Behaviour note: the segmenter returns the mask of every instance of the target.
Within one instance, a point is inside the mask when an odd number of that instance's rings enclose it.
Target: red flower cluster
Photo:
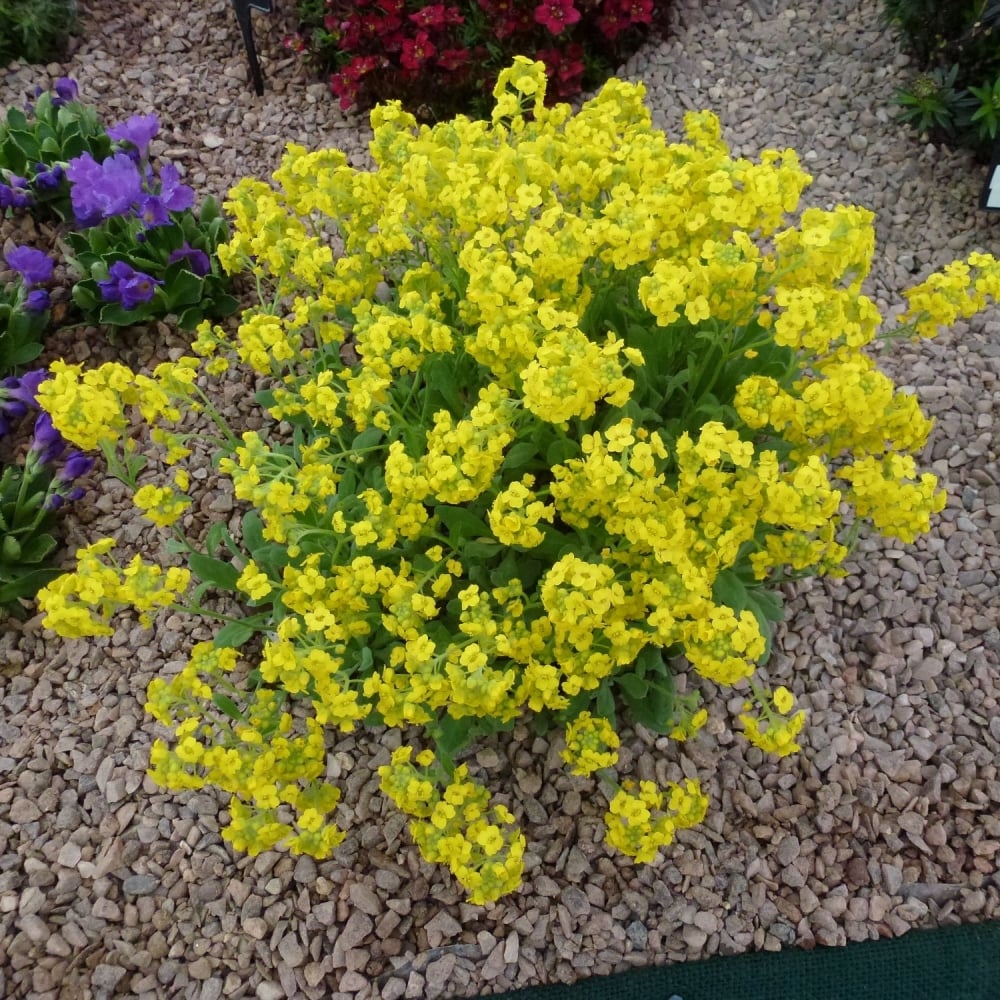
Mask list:
[[[564,99],[603,82],[607,70],[625,60],[642,40],[644,29],[653,22],[657,3],[662,10],[668,0],[456,0],[452,3],[415,0],[298,0],[301,21],[300,41],[285,42],[296,51],[306,47],[314,59],[331,68],[330,86],[344,109],[396,98],[423,117],[444,117],[457,112],[483,112],[491,105],[490,94],[498,72],[519,53],[543,60],[550,79],[549,98]]]

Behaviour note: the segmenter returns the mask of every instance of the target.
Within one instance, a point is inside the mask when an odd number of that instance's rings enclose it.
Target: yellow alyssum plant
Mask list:
[[[173,733],[152,748],[152,776],[168,788],[222,787],[233,796],[225,838],[250,853],[281,845],[322,858],[344,837],[334,814],[341,793],[326,778],[326,733],[366,724],[405,728],[408,739],[380,771],[384,793],[411,818],[411,833],[427,858],[447,864],[479,904],[515,889],[523,873],[524,835],[472,765],[457,762],[472,740],[531,718],[541,730],[564,728],[568,768],[583,779],[595,772],[609,790],[608,843],[645,862],[708,809],[700,784],[617,783],[619,717],[681,740],[693,738],[709,715],[696,690],[676,694],[672,666],[684,657],[697,678],[752,691],[741,719],[747,738],[777,755],[793,751],[805,720],[790,691],[748,684],[769,651],[771,623],[781,616],[776,584],[795,575],[837,572],[863,523],[910,542],[945,499],[912,459],[931,431],[912,394],[897,390],[867,354],[881,319],[862,289],[874,248],[872,213],[850,205],[792,215],[809,180],[793,151],[764,151],[759,163],[730,156],[711,113],[688,114],[686,142],[671,142],[651,125],[641,86],[613,80],[575,116],[567,106],[545,107],[543,66],[519,58],[499,79],[492,122],[450,121],[422,129],[394,103],[373,112],[375,172],[353,170],[342,152],[290,146],[273,184],[245,179],[229,197],[235,235],[218,253],[228,271],[250,270],[267,298],[245,313],[235,337],[203,324],[191,357],[144,376],[64,365],[39,393],[64,437],[101,445],[149,518],[173,526],[199,584],[191,606],[211,587],[236,593],[250,610],[193,651],[179,675],[150,684],[147,710]],[[176,468],[170,487],[137,484],[141,467],[127,431],[129,409],[138,407],[167,466],[185,462],[191,449],[177,425],[180,412],[201,407],[217,424],[218,466],[243,506],[241,531],[213,527],[204,552],[184,541],[189,477]],[[90,548],[77,569],[42,592],[46,622],[72,636],[99,635],[127,589]],[[1000,264],[983,254],[915,288],[902,333],[933,335],[939,323],[980,310],[1000,290]],[[263,427],[237,436],[211,407],[207,382],[234,363],[268,380]],[[147,583],[141,606],[180,601],[178,573]],[[260,636],[254,663],[240,649]]]

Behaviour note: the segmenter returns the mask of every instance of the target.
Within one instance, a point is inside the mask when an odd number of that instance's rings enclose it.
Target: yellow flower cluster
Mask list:
[[[605,819],[608,843],[642,863],[653,862],[661,848],[668,846],[673,842],[677,830],[689,828],[701,822],[707,812],[708,800],[702,793],[696,781],[689,779],[682,785],[671,783],[663,791],[652,781],[639,781],[637,790],[634,782],[626,782],[611,800]]]
[[[571,766],[571,773],[580,776],[585,776],[601,769],[613,767],[617,763],[620,740],[610,721],[601,717],[595,717],[588,711],[583,711],[566,729],[566,748],[561,755],[562,759]]]
[[[762,692],[755,690],[755,701],[759,712],[763,713],[763,719],[749,714],[755,703],[748,700],[744,705],[744,711],[739,717],[744,727],[744,733],[749,741],[766,752],[783,757],[799,751],[800,747],[795,741],[805,723],[805,712],[801,710],[789,716],[795,704],[794,696],[786,687],[777,687],[769,698]]]
[[[303,734],[295,735],[297,721],[282,707],[283,696],[272,688],[260,687],[249,696],[243,710],[225,695],[228,712],[224,716],[216,700],[219,692],[234,691],[231,678],[238,665],[238,650],[205,642],[196,644],[184,668],[169,682],[157,677],[149,684],[146,709],[159,723],[172,728],[176,744],[172,750],[163,740],[155,740],[150,753],[150,776],[164,787],[179,790],[216,786],[231,794],[229,822],[221,832],[237,849],[256,854],[284,842],[293,853],[306,853],[321,859],[342,841],[345,833],[327,818],[340,800],[340,790],[321,779],[326,769],[326,750],[322,720],[306,717]],[[268,665],[268,678],[275,679],[278,668]],[[223,738],[214,743],[207,739],[217,733]]]
[[[188,588],[191,576],[188,570],[176,567],[164,569],[158,565],[144,562],[140,556],[135,556],[127,566],[109,565],[100,558],[116,546],[113,539],[105,539],[76,551],[77,568],[74,572],[61,575],[40,591],[37,598],[39,609],[44,612],[43,624],[65,637],[76,638],[114,634],[107,622],[119,609],[132,606],[140,612],[140,622],[148,627],[151,623],[155,612],[174,603],[180,593]]]
[[[435,759],[434,752],[424,751],[416,756],[417,766],[411,763],[412,748],[403,746],[393,753],[391,764],[379,768],[382,790],[400,810],[411,816],[410,831],[425,857],[433,862],[446,864],[461,884],[470,890],[469,901],[477,905],[494,901],[520,885],[526,840],[513,826],[515,818],[505,806],[491,802],[488,790],[470,779],[466,765],[460,765],[441,791],[431,769]]]
[[[811,208],[789,222],[809,179],[793,151],[764,151],[758,163],[729,155],[716,117],[706,111],[685,116],[686,141],[670,142],[651,123],[641,86],[613,80],[578,113],[544,106],[544,67],[521,57],[499,78],[492,121],[453,120],[422,128],[394,102],[373,111],[372,173],[354,170],[341,152],[290,145],[272,184],[244,179],[226,202],[236,230],[219,257],[227,270],[249,269],[271,299],[245,313],[234,335],[205,323],[188,357],[141,377],[111,364],[90,372],[60,364],[39,392],[59,431],[79,446],[129,449],[128,408],[137,406],[170,464],[187,456],[186,441],[170,427],[202,399],[194,377],[223,373],[234,358],[265,380],[269,426],[223,437],[218,467],[253,514],[253,541],[230,575],[265,637],[251,690],[213,699],[235,668],[199,648],[181,678],[150,690],[150,710],[173,729],[174,747],[156,744],[153,774],[171,788],[218,784],[234,795],[227,837],[249,851],[284,842],[320,856],[343,836],[327,819],[337,792],[322,782],[322,731],[364,723],[426,727],[430,740],[483,719],[500,728],[533,711],[567,725],[566,763],[581,776],[613,765],[618,740],[597,702],[646,683],[635,671],[642,655],[685,655],[699,677],[728,686],[750,679],[767,647],[761,583],[779,572],[837,572],[846,555],[842,517],[850,511],[903,541],[924,530],[945,497],[912,460],[931,431],[912,394],[897,389],[865,352],[878,335],[878,309],[860,291],[874,254],[872,215],[860,207]],[[384,790],[407,814],[424,855],[448,864],[478,902],[493,899],[518,884],[524,840],[469,774],[400,751],[382,772]],[[127,598],[146,612],[188,581],[145,568],[126,584],[87,552],[78,571],[43,591],[49,623],[68,634],[87,635]],[[662,791],[647,782],[614,795],[607,840],[642,861],[704,815],[707,800],[691,782]],[[976,254],[912,291],[907,318],[921,334],[982,307],[1000,291],[1000,263]],[[743,716],[748,738],[779,753],[789,752],[804,721],[778,689],[761,720]],[[187,481],[176,473],[171,487],[142,486],[134,500],[157,524],[170,525],[185,510]],[[708,713],[680,700],[670,717],[646,720],[678,741],[694,736]]]

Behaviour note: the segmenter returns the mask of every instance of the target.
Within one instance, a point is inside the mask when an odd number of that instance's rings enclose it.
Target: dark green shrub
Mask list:
[[[50,61],[64,50],[67,40],[77,27],[76,6],[72,0],[0,0],[0,66],[5,66],[21,56],[29,63],[42,63]]]
[[[961,0],[943,3],[938,0],[883,0],[886,19],[899,28],[918,65],[919,73],[896,93],[901,119],[928,133],[934,140],[971,149],[981,158],[988,159],[1000,134],[1000,0]]]

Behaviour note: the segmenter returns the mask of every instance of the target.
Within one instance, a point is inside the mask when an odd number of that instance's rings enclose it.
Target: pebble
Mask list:
[[[128,895],[137,896],[145,896],[151,894],[156,891],[160,884],[158,880],[152,876],[146,875],[133,875],[128,877],[123,881],[122,886],[123,892]]]

